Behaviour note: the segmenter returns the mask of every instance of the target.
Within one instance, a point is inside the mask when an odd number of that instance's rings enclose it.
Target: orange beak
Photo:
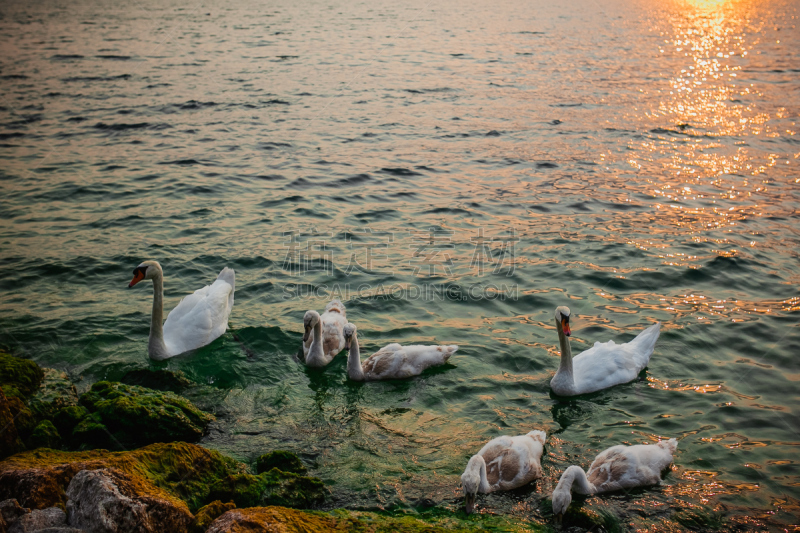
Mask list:
[[[561,324],[564,332],[566,336],[570,336],[571,334],[570,325],[569,327],[568,319],[566,318],[562,318]]]
[[[138,269],[134,272],[134,276],[133,278],[129,284],[129,288],[133,287],[135,285],[139,282],[144,279],[145,276],[143,271]]]

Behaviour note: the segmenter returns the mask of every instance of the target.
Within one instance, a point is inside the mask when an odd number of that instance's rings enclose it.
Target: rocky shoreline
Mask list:
[[[85,533],[138,532],[212,533],[260,531],[408,531],[540,531],[543,527],[494,516],[455,517],[450,513],[410,516],[339,509],[326,512],[314,510],[330,493],[321,480],[307,474],[306,465],[293,453],[272,449],[258,458],[253,468],[198,444],[213,417],[176,392],[193,385],[184,375],[165,371],[140,370],[129,374],[120,382],[99,381],[81,395],[63,372],[40,367],[31,361],[0,352],[0,533]]]

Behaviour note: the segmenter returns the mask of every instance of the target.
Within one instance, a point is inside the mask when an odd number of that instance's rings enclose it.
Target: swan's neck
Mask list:
[[[348,354],[348,358],[347,369],[349,378],[358,381],[364,381],[365,377],[360,359],[360,351],[357,336],[354,334],[351,340],[350,347]]]
[[[596,489],[594,485],[590,483],[583,469],[573,464],[565,470],[560,479],[554,492],[565,492],[569,493],[573,490],[577,493],[587,495],[591,495],[595,493]]]
[[[163,276],[159,275],[153,278],[154,295],[153,304],[151,315],[151,322],[148,348],[148,352],[151,358],[157,358],[169,356],[164,342],[163,331]]]
[[[482,456],[475,454],[470,460],[467,467],[467,471],[478,474],[480,481],[478,489],[478,492],[485,493],[489,493],[492,489],[488,481],[486,470],[486,463]]]
[[[568,339],[564,332],[559,320],[556,320],[557,331],[559,338],[561,353],[561,361],[558,373],[565,373],[572,377],[573,369],[571,350],[570,344]]]
[[[314,363],[324,363],[324,354],[322,346],[322,322],[320,319],[313,328],[313,341],[308,355],[306,359],[307,363],[311,361],[313,366]]]

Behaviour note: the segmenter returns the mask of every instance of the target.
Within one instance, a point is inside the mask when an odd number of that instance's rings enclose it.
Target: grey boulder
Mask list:
[[[9,524],[8,533],[30,533],[37,532],[44,529],[63,526],[66,525],[66,514],[61,509],[54,507],[44,509],[37,509],[18,517],[14,522]]]
[[[77,528],[88,533],[161,533],[165,531],[176,532],[186,531],[192,520],[192,515],[185,506],[181,507],[170,501],[152,494],[137,494],[136,485],[126,473],[112,468],[106,468],[95,470],[82,470],[73,477],[67,489],[67,522],[70,527]]]

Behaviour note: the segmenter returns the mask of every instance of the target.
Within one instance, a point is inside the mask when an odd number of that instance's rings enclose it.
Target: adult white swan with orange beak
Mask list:
[[[148,349],[149,357],[155,360],[163,360],[188,351],[207,345],[220,336],[227,330],[229,316],[234,303],[235,275],[234,270],[226,267],[222,270],[213,284],[197,290],[192,294],[184,298],[169,314],[163,323],[163,269],[157,261],[144,261],[134,269],[132,280],[129,284],[129,288],[144,280],[153,280],[154,293]]]
[[[605,343],[596,342],[593,347],[572,358],[568,337],[571,333],[569,324],[570,310],[567,306],[560,306],[555,311],[555,320],[561,348],[561,359],[559,368],[549,384],[553,392],[561,396],[571,396],[590,393],[634,380],[641,371],[647,366],[660,332],[660,324],[657,322],[643,331],[629,343],[617,344],[612,340]]]

